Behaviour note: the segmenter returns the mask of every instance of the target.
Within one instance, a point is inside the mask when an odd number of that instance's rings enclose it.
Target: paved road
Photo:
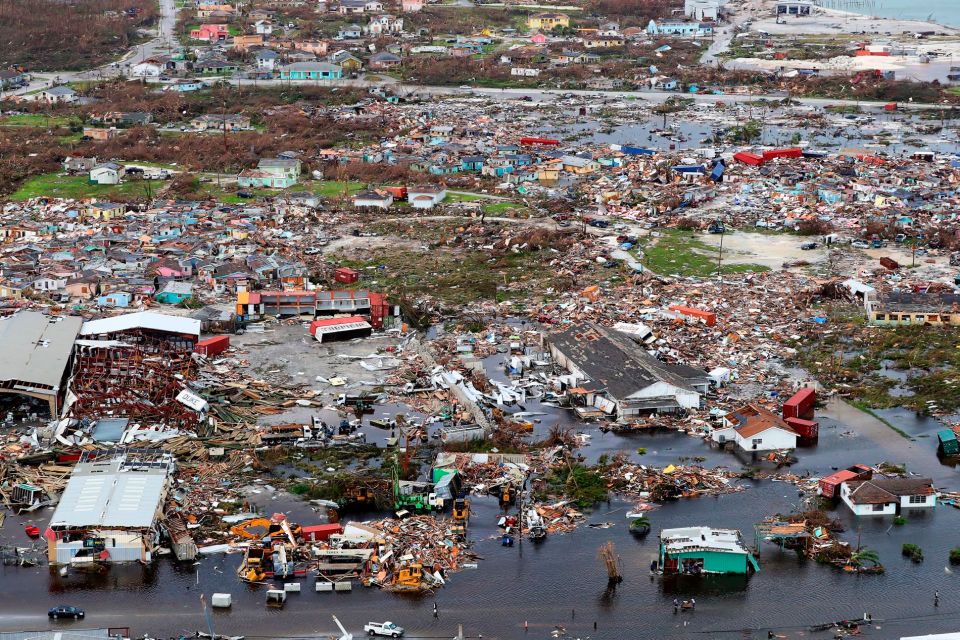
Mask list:
[[[129,50],[117,61],[92,70],[76,71],[45,72],[34,76],[33,81],[26,86],[7,93],[6,95],[21,95],[53,85],[76,81],[86,81],[118,76],[128,71],[128,67],[154,55],[167,53],[176,47],[174,32],[176,21],[176,9],[174,0],[159,0],[159,17],[156,37]]]

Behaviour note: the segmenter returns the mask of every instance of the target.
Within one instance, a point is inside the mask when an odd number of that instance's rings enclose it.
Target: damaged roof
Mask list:
[[[573,361],[577,367],[596,384],[604,387],[614,397],[623,399],[658,382],[664,382],[684,390],[697,392],[690,384],[687,374],[691,371],[699,371],[689,367],[678,367],[663,362],[650,355],[642,348],[625,335],[594,323],[584,323],[550,336],[548,341],[557,349]],[[706,376],[700,370],[696,377]]]
[[[0,368],[0,382],[12,381],[14,390],[55,393],[59,388],[69,361],[74,342],[82,324],[82,318],[74,316],[51,317],[35,311],[22,311],[10,317],[0,319],[0,344],[4,344],[4,352]]]

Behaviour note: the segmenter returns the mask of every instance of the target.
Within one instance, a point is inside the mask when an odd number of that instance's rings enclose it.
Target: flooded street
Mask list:
[[[198,596],[221,592],[233,594],[233,609],[213,614],[215,632],[250,637],[291,637],[335,632],[330,615],[335,614],[355,633],[370,619],[390,619],[407,628],[410,638],[451,638],[461,623],[469,637],[482,633],[484,638],[546,638],[557,624],[578,636],[604,639],[639,637],[678,638],[762,638],[770,628],[791,638],[830,636],[804,631],[810,625],[872,613],[880,628],[869,630],[869,638],[895,638],[911,629],[914,620],[923,619],[924,629],[947,631],[960,615],[957,578],[946,562],[960,518],[960,511],[942,505],[929,513],[909,515],[907,525],[896,527],[883,518],[856,520],[845,507],[829,511],[846,525],[842,538],[877,550],[888,571],[883,576],[851,575],[805,560],[766,542],[760,550],[761,571],[750,578],[649,577],[648,566],[655,555],[658,529],[701,524],[740,529],[747,544],[753,546],[753,524],[777,512],[788,512],[798,507],[798,492],[791,483],[747,480],[742,493],[668,503],[652,512],[653,532],[643,540],[629,534],[624,516],[631,504],[617,500],[598,506],[575,532],[509,548],[500,546],[495,522],[500,509],[493,498],[475,497],[469,534],[481,559],[478,567],[451,576],[447,586],[434,594],[410,597],[359,587],[349,594],[314,594],[311,580],[304,581],[302,594],[293,594],[282,611],[264,606],[264,588],[240,584],[235,575],[241,554],[205,556],[196,564],[178,565],[166,557],[152,566],[113,566],[92,574],[72,569],[65,578],[46,568],[0,567],[0,629],[47,629],[46,608],[63,602],[86,608],[88,618],[78,626],[129,626],[134,634],[179,635],[207,629]],[[821,436],[817,447],[799,449],[792,473],[821,475],[854,462],[876,463],[887,460],[931,473],[938,488],[960,489],[960,475],[951,467],[937,464],[935,439],[923,437],[910,442],[875,418],[835,400],[820,414]],[[724,465],[737,470],[745,460],[709,447],[699,439],[672,432],[645,433],[623,437],[586,427],[593,443],[581,452],[591,461],[604,452],[625,451],[634,460],[660,466],[703,455],[706,466]],[[261,487],[251,500],[265,513],[284,511],[304,523],[320,520],[307,504]],[[624,582],[610,590],[596,550],[608,540],[613,541],[623,566]],[[9,516],[1,532],[3,543],[26,544],[21,527],[28,522],[44,526],[51,510],[28,517]],[[919,566],[900,556],[900,546],[908,541],[921,546],[927,559]],[[697,597],[696,613],[672,614],[673,598]],[[932,608],[933,591],[942,593],[940,607]],[[344,520],[369,518],[371,514],[348,514]],[[434,601],[441,611],[438,621],[431,614]],[[551,416],[545,416],[537,430],[548,428]],[[608,528],[592,528],[589,524],[612,523]]]

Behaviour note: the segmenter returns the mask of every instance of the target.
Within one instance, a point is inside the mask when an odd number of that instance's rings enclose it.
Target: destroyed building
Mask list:
[[[56,417],[63,403],[66,386],[66,379],[70,366],[74,341],[81,327],[82,319],[74,316],[49,316],[33,311],[22,311],[7,318],[0,319],[0,342],[4,347],[4,356],[0,368],[0,393],[27,396],[47,401],[51,417]]]
[[[686,365],[669,365],[651,355],[627,335],[594,323],[584,323],[548,337],[548,343],[553,360],[568,370],[576,380],[575,384],[587,390],[589,404],[621,418],[628,418],[650,413],[678,413],[688,409],[700,409],[702,396],[710,387],[706,372]]]
[[[153,552],[159,541],[159,521],[175,468],[174,455],[156,450],[115,450],[84,452],[73,471],[45,534],[48,542],[48,559],[51,564],[77,564],[99,562],[151,561]]]

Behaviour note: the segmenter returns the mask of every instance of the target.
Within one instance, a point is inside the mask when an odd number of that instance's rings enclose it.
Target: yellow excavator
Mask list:
[[[250,566],[243,577],[247,582],[261,582],[265,580],[267,576],[259,567]]]
[[[460,497],[455,499],[452,511],[452,517],[455,522],[466,524],[470,516],[470,504],[467,499]]]
[[[398,574],[396,580],[396,585],[407,587],[420,587],[423,577],[422,564],[417,563],[409,565],[401,569]]]

